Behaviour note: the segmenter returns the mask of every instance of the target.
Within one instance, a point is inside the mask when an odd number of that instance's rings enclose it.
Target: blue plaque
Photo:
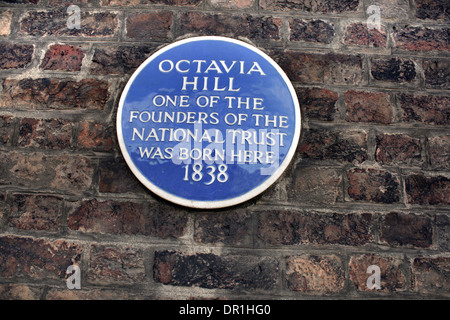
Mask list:
[[[258,49],[244,42],[224,37],[196,37],[179,41],[165,47],[153,54],[137,69],[128,82],[121,96],[117,116],[118,141],[123,155],[132,172],[146,187],[159,196],[174,203],[189,207],[209,209],[226,207],[238,204],[250,199],[264,191],[279,178],[293,157],[299,140],[301,126],[300,109],[294,88],[281,68],[268,56]]]

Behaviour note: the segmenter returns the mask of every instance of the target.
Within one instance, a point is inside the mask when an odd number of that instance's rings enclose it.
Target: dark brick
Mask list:
[[[383,217],[381,221],[380,240],[387,243],[392,246],[409,246],[423,248],[427,248],[431,246],[433,237],[432,224],[430,218],[413,214],[407,214],[392,212]]]
[[[9,116],[0,116],[0,145],[5,145],[9,144],[12,138],[14,128],[13,117]]]
[[[327,294],[339,292],[343,290],[345,283],[345,274],[342,262],[340,258],[334,255],[324,255],[320,256],[312,255],[302,255],[300,256],[289,256],[286,260],[286,276],[288,289],[293,291],[310,293],[315,294]]]
[[[2,2],[16,4],[37,4],[41,1],[39,0],[2,0]]]
[[[351,199],[358,201],[365,201],[379,203],[394,203],[400,201],[400,182],[398,177],[389,172],[384,170],[372,169],[355,168],[348,171],[349,179],[348,193]]]
[[[183,34],[194,33],[197,35],[215,35],[219,34],[225,36],[229,36],[236,37],[241,36],[256,40],[280,40],[279,30],[280,30],[282,20],[280,18],[264,17],[266,16],[260,17],[248,15],[244,15],[238,16],[226,14],[208,14],[196,12],[185,12],[180,17],[180,32]]]
[[[93,244],[91,246],[90,253],[89,268],[87,274],[87,279],[89,283],[105,285],[112,284],[130,284],[141,283],[145,277],[143,250],[141,249],[130,246],[116,245],[101,245]]]
[[[267,10],[287,11],[296,10],[308,12],[313,13],[340,13],[351,12],[356,11],[359,5],[359,0],[287,0],[289,1],[282,0],[261,0],[260,6],[261,4],[262,9]]]
[[[20,21],[20,31],[25,34],[32,36],[40,37],[51,36],[55,37],[70,36],[97,37],[112,37],[117,33],[119,24],[118,14],[113,12],[87,12],[82,9],[80,20],[81,24],[80,29],[76,28],[71,29],[67,27],[67,18],[66,7],[62,7],[61,9],[49,11],[30,11],[25,14]]]
[[[402,114],[402,120],[406,122],[419,122],[436,125],[446,125],[450,124],[450,98],[443,96],[430,96],[406,94],[401,94],[398,99]]]
[[[367,24],[361,23],[354,23],[346,27],[344,38],[344,43],[350,45],[364,46],[373,47],[387,47],[387,36],[385,28],[383,27],[379,29],[375,28],[371,29],[368,28]]]
[[[185,254],[180,252],[172,251],[156,251],[155,256],[153,270],[154,280],[161,283],[176,286],[181,286],[198,287],[212,289],[242,289],[246,290],[259,289],[266,290],[273,289],[277,283],[279,266],[277,260],[271,257],[226,255],[217,255],[210,253]]]
[[[360,56],[356,56],[339,54],[307,54],[288,50],[286,51],[272,52],[271,56],[280,66],[284,70],[291,81],[296,81],[301,83],[324,84],[351,85],[356,85],[362,83],[363,79],[362,60]]]
[[[444,293],[447,297],[450,290],[450,272],[448,267],[450,264],[450,257],[416,257],[412,263],[412,287],[415,292],[424,293]]]
[[[103,45],[100,47],[95,49],[90,68],[90,74],[108,75],[119,74],[119,75],[130,74],[140,65],[153,52],[155,48],[151,47],[127,46],[107,46]]]
[[[28,277],[41,280],[46,279],[65,279],[67,268],[74,263],[79,263],[81,258],[82,250],[81,245],[63,240],[49,241],[42,239],[36,239],[23,237],[9,236],[2,236],[0,239],[0,277],[7,278],[24,277]]]
[[[80,47],[69,45],[57,44],[51,46],[46,53],[40,67],[45,70],[51,70],[74,71],[80,71],[81,69],[83,59],[85,56],[84,50]]]
[[[428,141],[430,157],[430,162],[431,166],[435,169],[450,169],[450,136],[437,136],[429,139]]]
[[[405,177],[405,183],[407,198],[407,202],[411,204],[432,205],[446,205],[450,204],[450,179],[443,176],[435,176],[427,177],[421,174],[413,174]]]
[[[407,279],[402,267],[402,259],[398,257],[392,256],[373,254],[363,254],[365,255],[351,256],[349,264],[349,273],[350,279],[359,291],[392,292],[401,292],[406,290],[406,283]],[[367,285],[367,279],[371,276],[367,272],[369,266],[374,265],[379,266],[381,275],[380,280],[380,289],[369,288]]]
[[[91,200],[84,200],[79,204],[69,213],[68,220],[68,229],[91,233],[112,234],[147,235],[160,237],[164,238],[169,237],[179,237],[184,235],[187,229],[187,216],[185,212],[180,210],[175,210],[170,207],[160,204],[155,204],[151,206],[147,206],[143,204],[129,201],[116,201],[112,200],[100,201],[95,199]]]
[[[436,29],[431,29],[424,27],[414,27],[409,26],[398,30],[394,26],[394,34],[395,46],[401,49],[415,51],[429,51],[433,50],[442,51],[450,51],[450,28]]]
[[[424,71],[425,85],[428,87],[435,88],[450,89],[450,62],[447,60],[424,60],[422,64],[423,70]]]
[[[152,40],[164,40],[168,39],[172,22],[173,17],[173,13],[169,11],[163,11],[159,12],[145,13],[140,13],[132,14],[128,17],[126,23],[127,33],[127,37],[135,39]]]
[[[34,46],[25,44],[16,44],[5,42],[0,42],[0,69],[22,69],[28,66],[31,62],[33,57],[34,51]]]
[[[416,72],[414,62],[408,59],[391,58],[389,59],[371,59],[371,74],[375,80],[395,82],[409,82],[413,81],[416,77]]]
[[[296,168],[291,181],[286,187],[289,200],[298,203],[321,204],[334,204],[343,198],[341,190],[342,176],[339,170],[326,168],[306,167],[299,167]]]
[[[240,210],[228,212],[220,212],[218,215],[217,212],[209,212],[198,215],[196,217],[194,228],[194,240],[198,242],[206,243],[240,244],[249,242],[249,234],[251,230],[251,217],[247,212]]]
[[[442,20],[446,20],[446,21],[450,20],[450,8],[449,4],[447,0],[415,0],[414,2],[416,6],[416,17],[420,19]]]
[[[26,230],[39,230],[58,231],[60,227],[60,221],[62,213],[62,205],[63,201],[60,197],[40,195],[23,195],[19,194],[13,196],[10,214],[9,213],[8,224],[14,228]]]
[[[39,119],[23,118],[19,124],[19,131],[18,146],[23,147],[30,148],[53,149],[66,149],[71,147],[72,134],[73,130],[73,123],[67,120],[55,119],[51,119],[45,120]]]
[[[111,125],[101,123],[92,121],[82,121],[80,125],[77,143],[77,147],[81,149],[85,149],[99,151],[110,151],[114,149],[113,133],[114,129]]]
[[[393,122],[393,111],[390,102],[390,96],[388,93],[378,92],[370,92],[349,90],[349,91],[344,92],[344,98],[346,109],[346,121],[351,122],[369,122],[388,124]]]
[[[108,91],[109,85],[106,81],[91,79],[85,79],[77,81],[58,79],[39,78],[41,79],[23,79],[19,80],[13,79],[7,79],[2,82],[2,91],[0,95],[0,107],[6,108],[45,109],[84,109],[103,110],[109,98],[109,93]]]
[[[321,245],[334,244],[356,246],[360,246],[373,241],[372,228],[372,214],[341,214],[335,213],[329,214],[307,213],[297,213],[288,211],[274,210],[275,211],[258,212],[258,236],[267,243],[274,245],[288,245],[311,244]]]
[[[351,162],[358,162],[360,163],[367,160],[367,132],[353,130],[333,131],[326,129],[311,129],[303,132],[298,151],[303,157],[308,158],[322,160],[333,160]]]
[[[333,121],[337,112],[337,108],[336,103],[338,99],[338,94],[335,92],[327,89],[315,88],[297,88],[296,90],[302,112],[302,116],[311,119],[326,121]]]
[[[422,164],[420,139],[401,134],[385,134],[377,136],[375,156],[377,161],[383,164],[394,164],[418,166]]]
[[[100,162],[99,175],[99,192],[106,193],[144,193],[146,189],[143,186],[137,179],[126,164],[123,159],[105,159]]]
[[[437,215],[436,218],[436,226],[438,238],[438,248],[443,251],[449,252],[450,250],[450,216],[443,214],[441,215]]]
[[[335,34],[334,27],[333,25],[325,21],[321,20],[310,20],[308,21],[296,19],[289,19],[290,35],[290,41],[298,41],[313,42],[329,44],[332,42]]]
[[[34,190],[53,189],[59,192],[76,193],[86,192],[91,187],[94,170],[91,162],[88,158],[77,155],[47,155],[39,152],[29,153],[10,152],[6,153],[3,152],[0,158],[0,185],[12,185],[30,188]]]

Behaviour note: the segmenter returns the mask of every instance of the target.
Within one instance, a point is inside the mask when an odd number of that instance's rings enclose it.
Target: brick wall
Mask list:
[[[448,0],[118,0],[17,0],[0,2],[0,298],[5,299],[67,299],[308,298],[448,298],[450,290],[450,60],[450,10]],[[208,212],[177,207],[151,194],[134,177],[122,159],[115,134],[115,116],[122,88],[135,69],[159,48],[178,39],[195,35],[218,35],[244,39],[266,52],[281,65],[295,86],[301,104],[302,122],[301,140],[293,162],[279,181],[261,196],[236,207]],[[81,291],[66,288],[66,268],[75,262],[81,268]],[[68,29],[66,9],[72,3],[81,7],[81,29]],[[371,290],[366,286],[369,265],[378,265],[381,272],[381,289]],[[366,9],[373,4],[381,9],[381,28],[368,29]]]

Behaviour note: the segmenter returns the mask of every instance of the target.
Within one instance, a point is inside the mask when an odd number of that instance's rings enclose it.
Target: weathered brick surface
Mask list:
[[[359,246],[373,241],[372,228],[373,230],[371,214],[338,214],[298,213],[290,211],[270,211],[259,213],[258,230],[258,234],[261,239],[270,244],[275,245],[318,244],[335,244]]]
[[[390,245],[395,246],[399,245],[399,246],[430,247],[432,244],[433,233],[431,220],[427,217],[418,216],[412,213],[408,214],[405,214],[393,212],[388,214],[382,218],[380,234],[381,241],[386,242]]]
[[[350,279],[359,291],[393,292],[400,292],[406,290],[407,282],[407,277],[402,267],[403,262],[401,257],[396,256],[392,256],[372,254],[363,254],[365,255],[351,256],[349,264],[349,271]],[[369,282],[369,286],[368,288],[367,280],[372,274],[367,272],[368,268],[374,265],[379,266],[381,275],[380,280],[380,289],[373,288],[373,283]]]
[[[67,268],[72,264],[80,261],[82,251],[82,247],[78,244],[60,240],[51,242],[46,240],[12,236],[2,236],[0,239],[0,276],[4,278],[27,277],[37,279],[64,279]]]
[[[56,78],[47,78],[33,79],[29,78],[20,80],[12,79],[3,80],[1,97],[0,108],[47,109],[90,109],[101,110],[105,108],[109,97],[108,88],[108,83],[102,80],[88,79],[84,79],[80,81],[55,79]]]
[[[449,297],[449,209],[450,117],[449,8],[447,0],[72,0],[0,0],[0,299],[90,299],[242,299],[345,298],[422,299]],[[283,174],[263,195],[234,207],[217,210],[197,210],[176,206],[150,192],[131,172],[119,150],[115,121],[121,94],[133,72],[156,51],[177,40],[202,35],[225,36],[251,43],[274,59],[290,79],[298,97],[302,119],[301,137],[292,161]],[[81,291],[66,288],[67,267],[75,262],[81,269]],[[370,290],[367,285],[369,265],[381,268],[381,289]],[[69,28],[67,7],[72,4],[80,6],[80,28]],[[373,28],[368,23],[376,11],[367,10],[372,4],[380,8],[380,25]]]
[[[305,255],[300,256],[291,256],[287,258],[286,269],[287,285],[290,290],[297,292],[304,292],[316,294],[327,294],[339,292],[344,288],[345,280],[343,265],[341,259],[334,255],[325,256]]]
[[[157,251],[155,254],[155,261],[153,267],[154,280],[161,283],[176,286],[184,286],[208,288],[235,289],[255,290],[256,289],[271,289],[277,284],[277,276],[279,265],[278,261],[271,257],[243,256],[220,256],[209,253],[186,254],[176,251]]]
[[[348,193],[351,199],[358,201],[366,201],[378,203],[394,203],[400,201],[400,180],[396,175],[388,171],[369,168],[370,169],[355,168],[348,171],[349,182]]]
[[[58,231],[61,224],[62,208],[63,202],[61,197],[49,196],[44,196],[40,195],[36,196],[32,195],[23,195],[19,194],[13,196],[12,203],[8,219],[8,225],[18,229],[31,230],[39,230]]]

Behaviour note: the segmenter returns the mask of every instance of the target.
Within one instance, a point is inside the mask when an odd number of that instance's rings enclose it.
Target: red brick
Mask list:
[[[321,43],[330,44],[333,40],[335,33],[333,24],[322,20],[304,20],[290,18],[289,22],[290,32],[290,41],[297,41],[314,42]]]
[[[288,256],[286,262],[286,276],[288,288],[293,291],[316,294],[327,294],[339,292],[343,290],[345,283],[345,274],[342,262],[340,258],[334,255],[319,256],[311,255],[302,255],[300,256]]]
[[[330,53],[331,54],[307,54],[288,50],[284,51],[272,52],[271,55],[274,59],[286,73],[290,80],[302,83],[323,84],[352,85],[356,85],[363,82],[362,60],[360,56],[356,56]]]
[[[368,122],[388,124],[393,122],[393,111],[390,102],[390,96],[388,93],[378,92],[370,92],[349,90],[344,93],[344,98],[346,109],[346,121],[351,122]]]
[[[450,62],[447,60],[423,60],[422,66],[424,73],[425,85],[431,88],[435,88],[450,89]]]
[[[269,290],[274,288],[278,281],[278,262],[275,258],[271,257],[244,255],[217,255],[210,253],[203,253],[189,254],[176,251],[156,251],[153,268],[154,281],[168,285],[177,286],[198,287],[212,289],[216,289],[265,290]]]
[[[161,11],[163,12],[141,13],[131,14],[127,19],[126,23],[127,37],[129,38],[147,40],[165,40],[169,37],[171,25],[172,25],[173,13],[169,11]]]
[[[19,124],[19,136],[18,143],[19,147],[49,149],[67,149],[71,147],[72,134],[73,130],[73,125],[71,121],[56,119],[51,119],[45,120],[39,119],[23,118]]]
[[[296,89],[298,97],[302,111],[302,116],[311,119],[326,121],[331,121],[335,118],[337,111],[337,106],[338,94],[335,92],[327,89],[315,88],[305,88],[301,87]]]
[[[94,54],[90,68],[90,74],[111,75],[120,74],[118,75],[130,74],[145,61],[155,49],[154,47],[150,46],[110,46],[101,44],[101,47],[95,48]]]
[[[448,9],[448,0],[416,0],[414,1],[416,8],[416,17],[420,19],[441,20],[450,21],[450,13]]]
[[[353,162],[364,162],[367,158],[367,133],[363,131],[349,130],[338,131],[326,129],[311,129],[303,132],[298,151],[303,157],[312,159],[323,160],[329,160]]]
[[[118,13],[114,12],[89,12],[82,9],[80,19],[81,24],[80,28],[73,28],[71,29],[67,27],[67,15],[66,11],[67,7],[61,7],[61,9],[48,11],[29,11],[24,14],[20,21],[20,31],[25,34],[32,36],[41,37],[51,36],[55,37],[70,36],[97,37],[113,37],[117,33],[119,24]]]
[[[411,204],[432,205],[450,205],[450,179],[444,176],[426,176],[422,174],[411,174],[405,178],[405,188],[407,196],[407,202]]]
[[[418,166],[422,164],[420,139],[401,134],[385,134],[377,136],[376,145],[375,157],[377,161],[383,164],[398,164],[403,165]]]
[[[350,45],[364,46],[373,47],[387,47],[387,35],[384,26],[379,29],[375,28],[371,29],[368,28],[367,24],[363,23],[354,23],[346,27],[344,38],[344,43]]]
[[[60,227],[60,223],[62,212],[62,208],[63,202],[62,198],[54,196],[36,195],[26,195],[18,194],[13,196],[10,214],[8,220],[9,225],[18,229],[29,230],[37,230],[58,231]]]
[[[341,190],[342,176],[339,170],[326,168],[304,167],[299,166],[295,170],[292,180],[286,187],[289,200],[297,203],[322,204],[334,204],[343,198]]]
[[[109,98],[109,91],[108,93],[109,84],[103,80],[85,79],[77,81],[62,79],[55,79],[41,78],[39,79],[23,79],[19,80],[13,79],[7,79],[2,82],[2,91],[0,94],[0,108],[49,109],[82,109],[103,110]]]
[[[414,27],[408,26],[399,30],[395,29],[394,30],[393,38],[394,36],[395,46],[401,49],[415,51],[430,51],[434,50],[441,51],[450,51],[450,34],[449,36],[450,29],[431,29],[424,27]]]
[[[392,212],[383,217],[381,221],[380,236],[380,240],[392,246],[402,246],[423,248],[427,248],[431,246],[433,237],[432,221],[429,217],[412,214],[407,214]]]
[[[82,250],[81,245],[63,240],[50,241],[42,239],[36,239],[24,237],[8,236],[2,236],[0,239],[0,277],[6,278],[27,277],[40,280],[47,279],[65,279],[67,268],[74,263],[79,263],[81,258]]]
[[[450,124],[450,98],[443,96],[430,96],[407,94],[401,94],[398,99],[402,114],[402,120],[406,122],[420,122],[435,125],[446,125]]]
[[[184,211],[171,209],[171,207],[160,204],[156,204],[149,206],[140,203],[128,201],[117,201],[111,200],[101,201],[93,199],[91,200],[85,200],[80,203],[75,205],[68,216],[68,225],[69,229],[78,231],[91,233],[110,234],[147,235],[162,237],[179,237],[184,235],[187,229],[187,216]]]
[[[238,245],[238,244],[249,243],[251,227],[251,216],[246,212],[242,210],[231,211],[223,212],[219,214],[215,214],[212,212],[203,213],[196,216],[194,227],[194,240],[203,243],[218,243]]]
[[[450,136],[437,136],[429,139],[428,141],[430,157],[430,162],[431,166],[435,169],[450,169]]]
[[[42,62],[40,66],[41,69],[48,70],[76,71],[80,71],[81,69],[83,59],[85,56],[84,50],[80,47],[69,45],[58,44],[50,46],[46,53]]]
[[[400,201],[400,181],[397,176],[385,170],[373,169],[354,168],[348,171],[349,180],[348,193],[352,200],[373,202],[378,203],[394,203]]]
[[[143,249],[127,245],[102,245],[92,244],[90,250],[89,268],[87,274],[87,281],[90,283],[103,285],[114,284],[135,284],[140,283],[144,280],[145,276]]]
[[[359,5],[359,0],[291,0],[287,1],[281,0],[261,0],[260,6],[265,10],[288,11],[295,10],[316,13],[340,13],[351,12],[356,11]]]
[[[349,273],[350,279],[359,291],[365,291],[370,292],[374,291],[379,292],[401,292],[406,290],[406,276],[402,266],[403,262],[401,258],[393,256],[373,254],[365,254],[357,256],[351,256],[349,264]],[[372,273],[367,273],[368,267],[372,265],[378,266],[380,269],[380,289],[369,288],[367,285],[367,281],[371,274]]]
[[[47,155],[40,152],[29,153],[11,152],[8,153],[2,152],[0,159],[0,185],[12,185],[30,188],[33,190],[51,189],[69,193],[86,192],[91,187],[94,170],[91,162],[88,158],[77,155]]]
[[[288,211],[278,210],[268,211],[258,212],[258,237],[270,244],[275,245],[301,245],[306,244],[325,245],[334,244],[356,246],[361,246],[368,243],[373,242],[373,237],[372,214],[346,214],[330,213],[326,214],[312,213],[299,213]]]
[[[424,294],[431,293],[437,294],[440,293],[448,297],[448,294],[450,290],[449,272],[448,267],[450,264],[450,257],[418,257],[413,260],[411,272],[412,272],[412,287],[415,292],[424,293]]]
[[[400,82],[400,83],[413,81],[416,77],[416,71],[415,66],[413,61],[408,59],[394,58],[388,59],[371,59],[371,73],[372,77],[376,80],[392,82]]]
[[[32,60],[34,52],[34,46],[26,44],[17,44],[6,42],[0,42],[0,69],[21,69],[25,68],[29,66]]]
[[[239,16],[226,14],[208,14],[196,12],[186,12],[181,15],[180,20],[180,29],[183,34],[194,33],[197,35],[216,35],[218,34],[226,36],[238,37],[241,36],[256,40],[280,40],[279,30],[280,30],[282,20],[278,18],[274,18],[267,16],[260,17],[248,15],[243,15]]]
[[[113,150],[114,146],[113,139],[113,132],[114,128],[110,125],[96,122],[92,121],[82,121],[80,125],[77,143],[77,147],[81,149],[86,149],[100,151],[109,151]]]

